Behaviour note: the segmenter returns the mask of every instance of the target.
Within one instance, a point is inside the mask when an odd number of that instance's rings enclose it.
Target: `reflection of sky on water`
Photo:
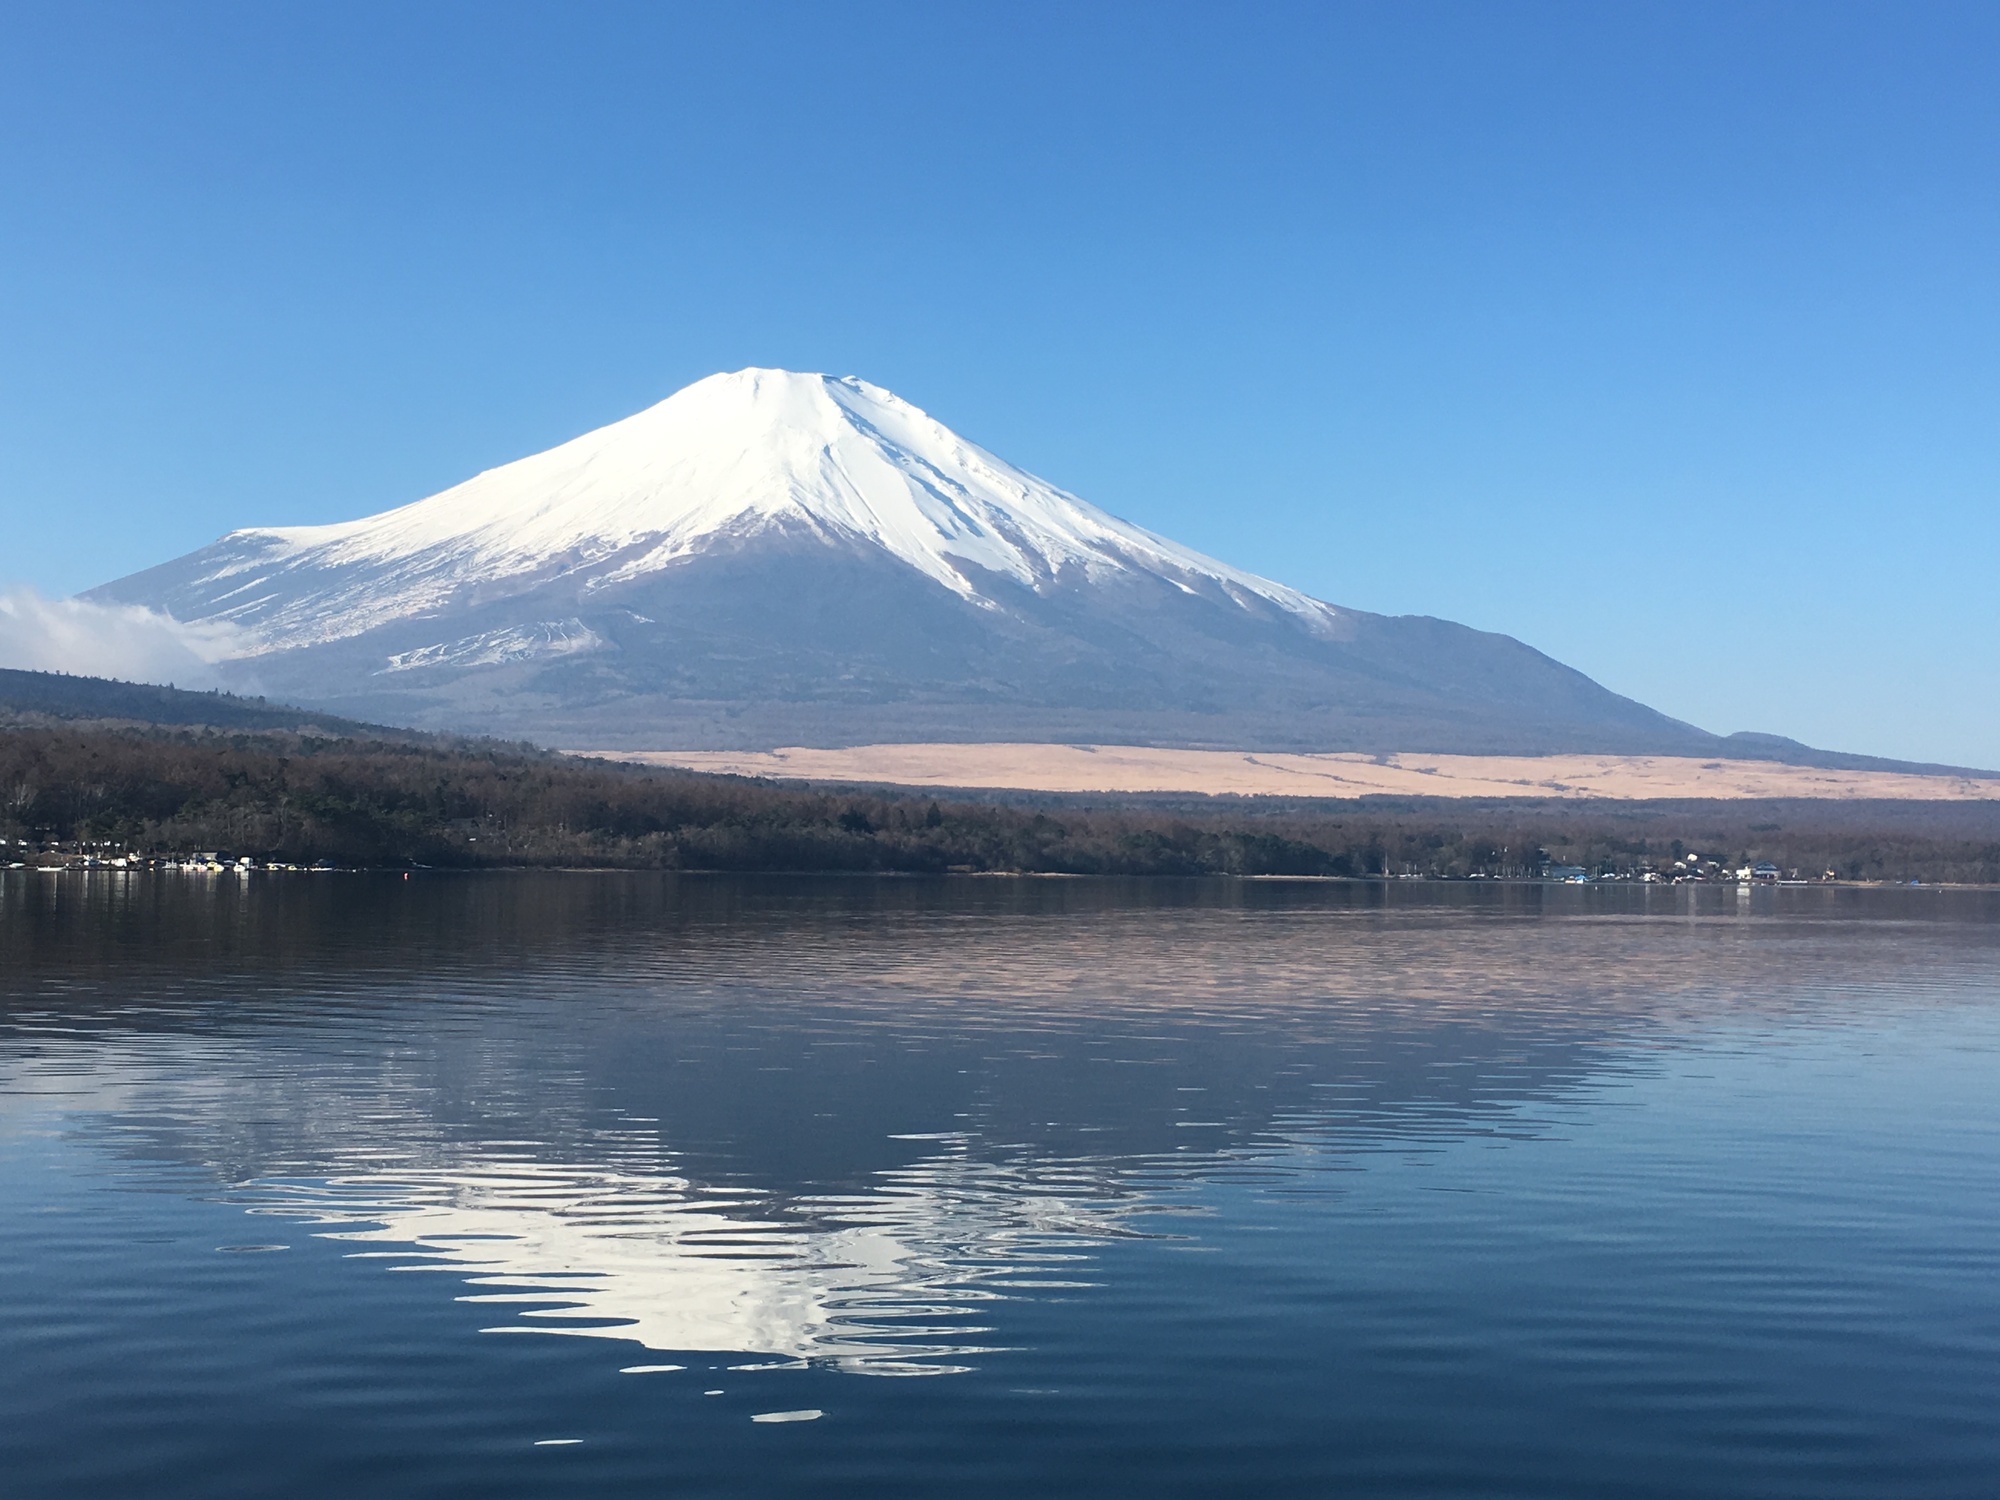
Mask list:
[[[626,1341],[628,1354],[703,1352],[880,1374],[961,1370],[1007,1339],[995,1329],[1005,1299],[1063,1294],[1107,1275],[1105,1247],[1232,1174],[1298,1174],[1381,1150],[1415,1152],[1476,1135],[1515,1140],[1690,1037],[1780,1047],[1786,1028],[1840,994],[1847,1020],[1949,998],[1992,967],[1993,922],[1941,929],[1913,904],[1857,933],[1828,927],[1843,893],[1620,893],[1448,893],[1225,887],[1211,908],[1170,886],[806,884],[523,877],[507,881],[271,883],[229,890],[130,881],[114,892],[0,885],[0,932],[23,962],[0,981],[0,1126],[65,1131],[134,1181],[242,1204],[252,1214],[296,1220],[370,1264],[447,1276],[495,1329]]]
[[[1120,1233],[1123,1208],[1058,1193],[1020,1172],[951,1153],[896,1173],[874,1193],[789,1206],[706,1193],[686,1179],[535,1160],[487,1163],[460,1170],[338,1177],[319,1184],[262,1183],[241,1197],[252,1213],[306,1218],[327,1239],[354,1244],[356,1256],[385,1258],[398,1270],[433,1270],[464,1276],[478,1290],[459,1299],[504,1311],[509,1320],[486,1331],[551,1333],[634,1341],[649,1350],[720,1352],[809,1361],[858,1374],[938,1374],[964,1368],[956,1362],[985,1351],[979,1309],[996,1297],[1071,1287],[1090,1246]]]

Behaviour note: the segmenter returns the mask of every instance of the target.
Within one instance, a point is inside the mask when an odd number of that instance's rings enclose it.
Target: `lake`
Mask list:
[[[226,875],[0,872],[0,1466],[8,1496],[1431,1496],[1974,1497],[2000,1493],[2000,893],[1982,891],[528,874]]]

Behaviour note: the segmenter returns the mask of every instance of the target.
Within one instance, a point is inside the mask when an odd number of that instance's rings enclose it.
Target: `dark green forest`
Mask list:
[[[815,788],[571,759],[514,745],[162,727],[145,730],[61,723],[0,730],[0,832],[18,857],[82,842],[156,855],[212,850],[268,861],[378,867],[582,867],[754,871],[1000,872],[1462,877],[1531,875],[1548,860],[1610,873],[1662,868],[1690,850],[1729,865],[1764,859],[1807,877],[2000,883],[2000,804],[1783,802],[1609,803],[1368,799],[1347,803],[1236,799],[932,797],[923,793]]]

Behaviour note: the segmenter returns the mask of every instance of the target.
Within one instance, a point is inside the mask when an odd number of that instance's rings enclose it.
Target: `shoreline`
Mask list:
[[[135,876],[240,877],[391,875],[459,878],[495,875],[635,875],[743,879],[844,879],[881,881],[1004,880],[1110,882],[1224,882],[1402,887],[1420,885],[1493,888],[1750,891],[1755,890],[1913,890],[2000,891],[2000,882],[1783,879],[1779,880],[1693,879],[1647,881],[1616,877],[1564,880],[1514,876],[1246,873],[1223,871],[1118,873],[1000,869],[932,871],[897,869],[806,868],[784,869],[674,868],[634,865],[342,866],[330,868],[192,868],[176,865],[124,868],[102,866],[18,864],[0,867],[0,878],[15,874],[83,875],[127,878]]]

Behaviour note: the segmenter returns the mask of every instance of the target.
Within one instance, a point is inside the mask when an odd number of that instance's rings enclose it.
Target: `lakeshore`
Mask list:
[[[484,742],[388,741],[281,733],[65,726],[0,730],[0,785],[14,790],[0,814],[0,863],[265,867],[609,868],[714,871],[1289,876],[1476,879],[1755,880],[1979,884],[2000,882],[2000,799],[1881,797],[1646,799],[1564,795],[1283,797],[874,787],[741,777],[564,755]]]

